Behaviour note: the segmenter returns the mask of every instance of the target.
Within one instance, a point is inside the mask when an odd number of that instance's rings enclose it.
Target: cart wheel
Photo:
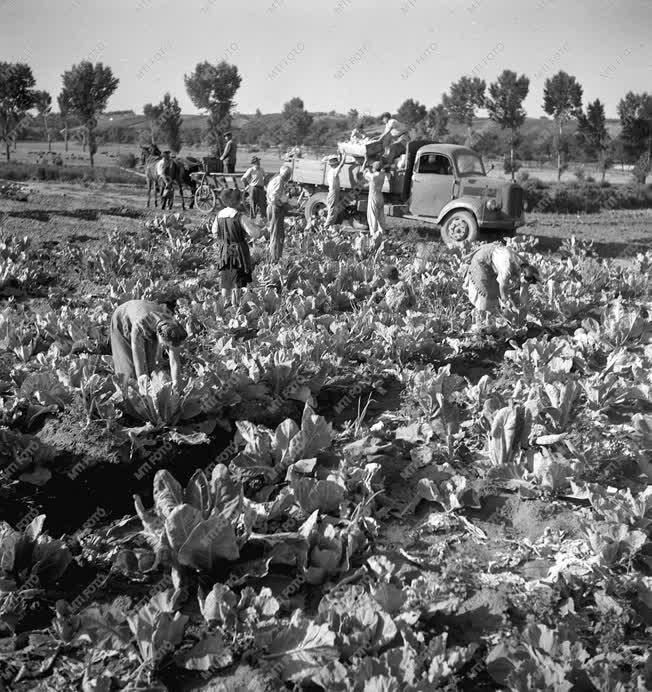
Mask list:
[[[216,196],[214,191],[208,184],[201,184],[195,192],[195,205],[201,212],[206,214],[210,213],[215,209],[216,201]]]

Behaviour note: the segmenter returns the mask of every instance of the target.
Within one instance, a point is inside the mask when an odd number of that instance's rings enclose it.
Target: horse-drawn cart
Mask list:
[[[243,201],[247,195],[247,190],[240,180],[242,173],[226,173],[208,172],[205,166],[202,171],[191,174],[191,177],[197,185],[194,196],[196,208],[207,215],[211,213],[221,206],[219,199],[222,192],[227,189],[238,189],[243,193]]]

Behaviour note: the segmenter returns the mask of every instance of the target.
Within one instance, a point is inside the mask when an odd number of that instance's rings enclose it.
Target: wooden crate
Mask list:
[[[292,179],[296,182],[303,184],[317,185],[322,186],[328,184],[326,177],[326,163],[320,160],[299,158],[294,160],[293,165],[293,170]],[[340,179],[343,181],[344,177],[343,174]]]
[[[384,148],[382,142],[373,141],[366,143],[362,143],[342,142],[338,143],[338,148],[340,152],[353,156],[360,157],[364,157],[366,156],[370,158],[382,155]]]

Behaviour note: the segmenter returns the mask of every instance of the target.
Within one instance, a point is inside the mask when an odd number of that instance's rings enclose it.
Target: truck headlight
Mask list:
[[[489,199],[486,204],[487,209],[490,211],[496,211],[499,207],[498,202],[494,199]]]

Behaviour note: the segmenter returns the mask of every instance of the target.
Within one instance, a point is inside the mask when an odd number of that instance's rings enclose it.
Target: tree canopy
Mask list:
[[[7,160],[10,160],[10,145],[28,111],[35,107],[37,94],[34,89],[35,83],[31,68],[26,63],[16,63],[0,62],[0,140],[5,142]]]
[[[223,60],[214,65],[206,61],[197,64],[193,72],[189,75],[184,75],[184,81],[187,93],[193,103],[197,108],[205,110],[209,115],[208,129],[210,141],[219,154],[221,150],[221,140],[222,132],[230,127],[232,109],[235,105],[234,97],[241,84],[242,80],[237,67]]]
[[[484,107],[484,94],[486,86],[486,82],[478,77],[473,77],[463,76],[456,82],[452,83],[449,89],[449,94],[442,94],[442,103],[449,115],[451,119],[467,126],[468,135],[470,138],[472,125],[477,109]]]
[[[119,79],[113,76],[111,68],[100,63],[93,64],[88,61],[82,61],[63,74],[63,89],[68,95],[68,101],[70,108],[81,120],[88,132],[88,143],[91,166],[94,166],[94,155],[97,150],[95,131],[97,123],[97,116],[105,110],[110,97],[115,91],[119,83]]]

